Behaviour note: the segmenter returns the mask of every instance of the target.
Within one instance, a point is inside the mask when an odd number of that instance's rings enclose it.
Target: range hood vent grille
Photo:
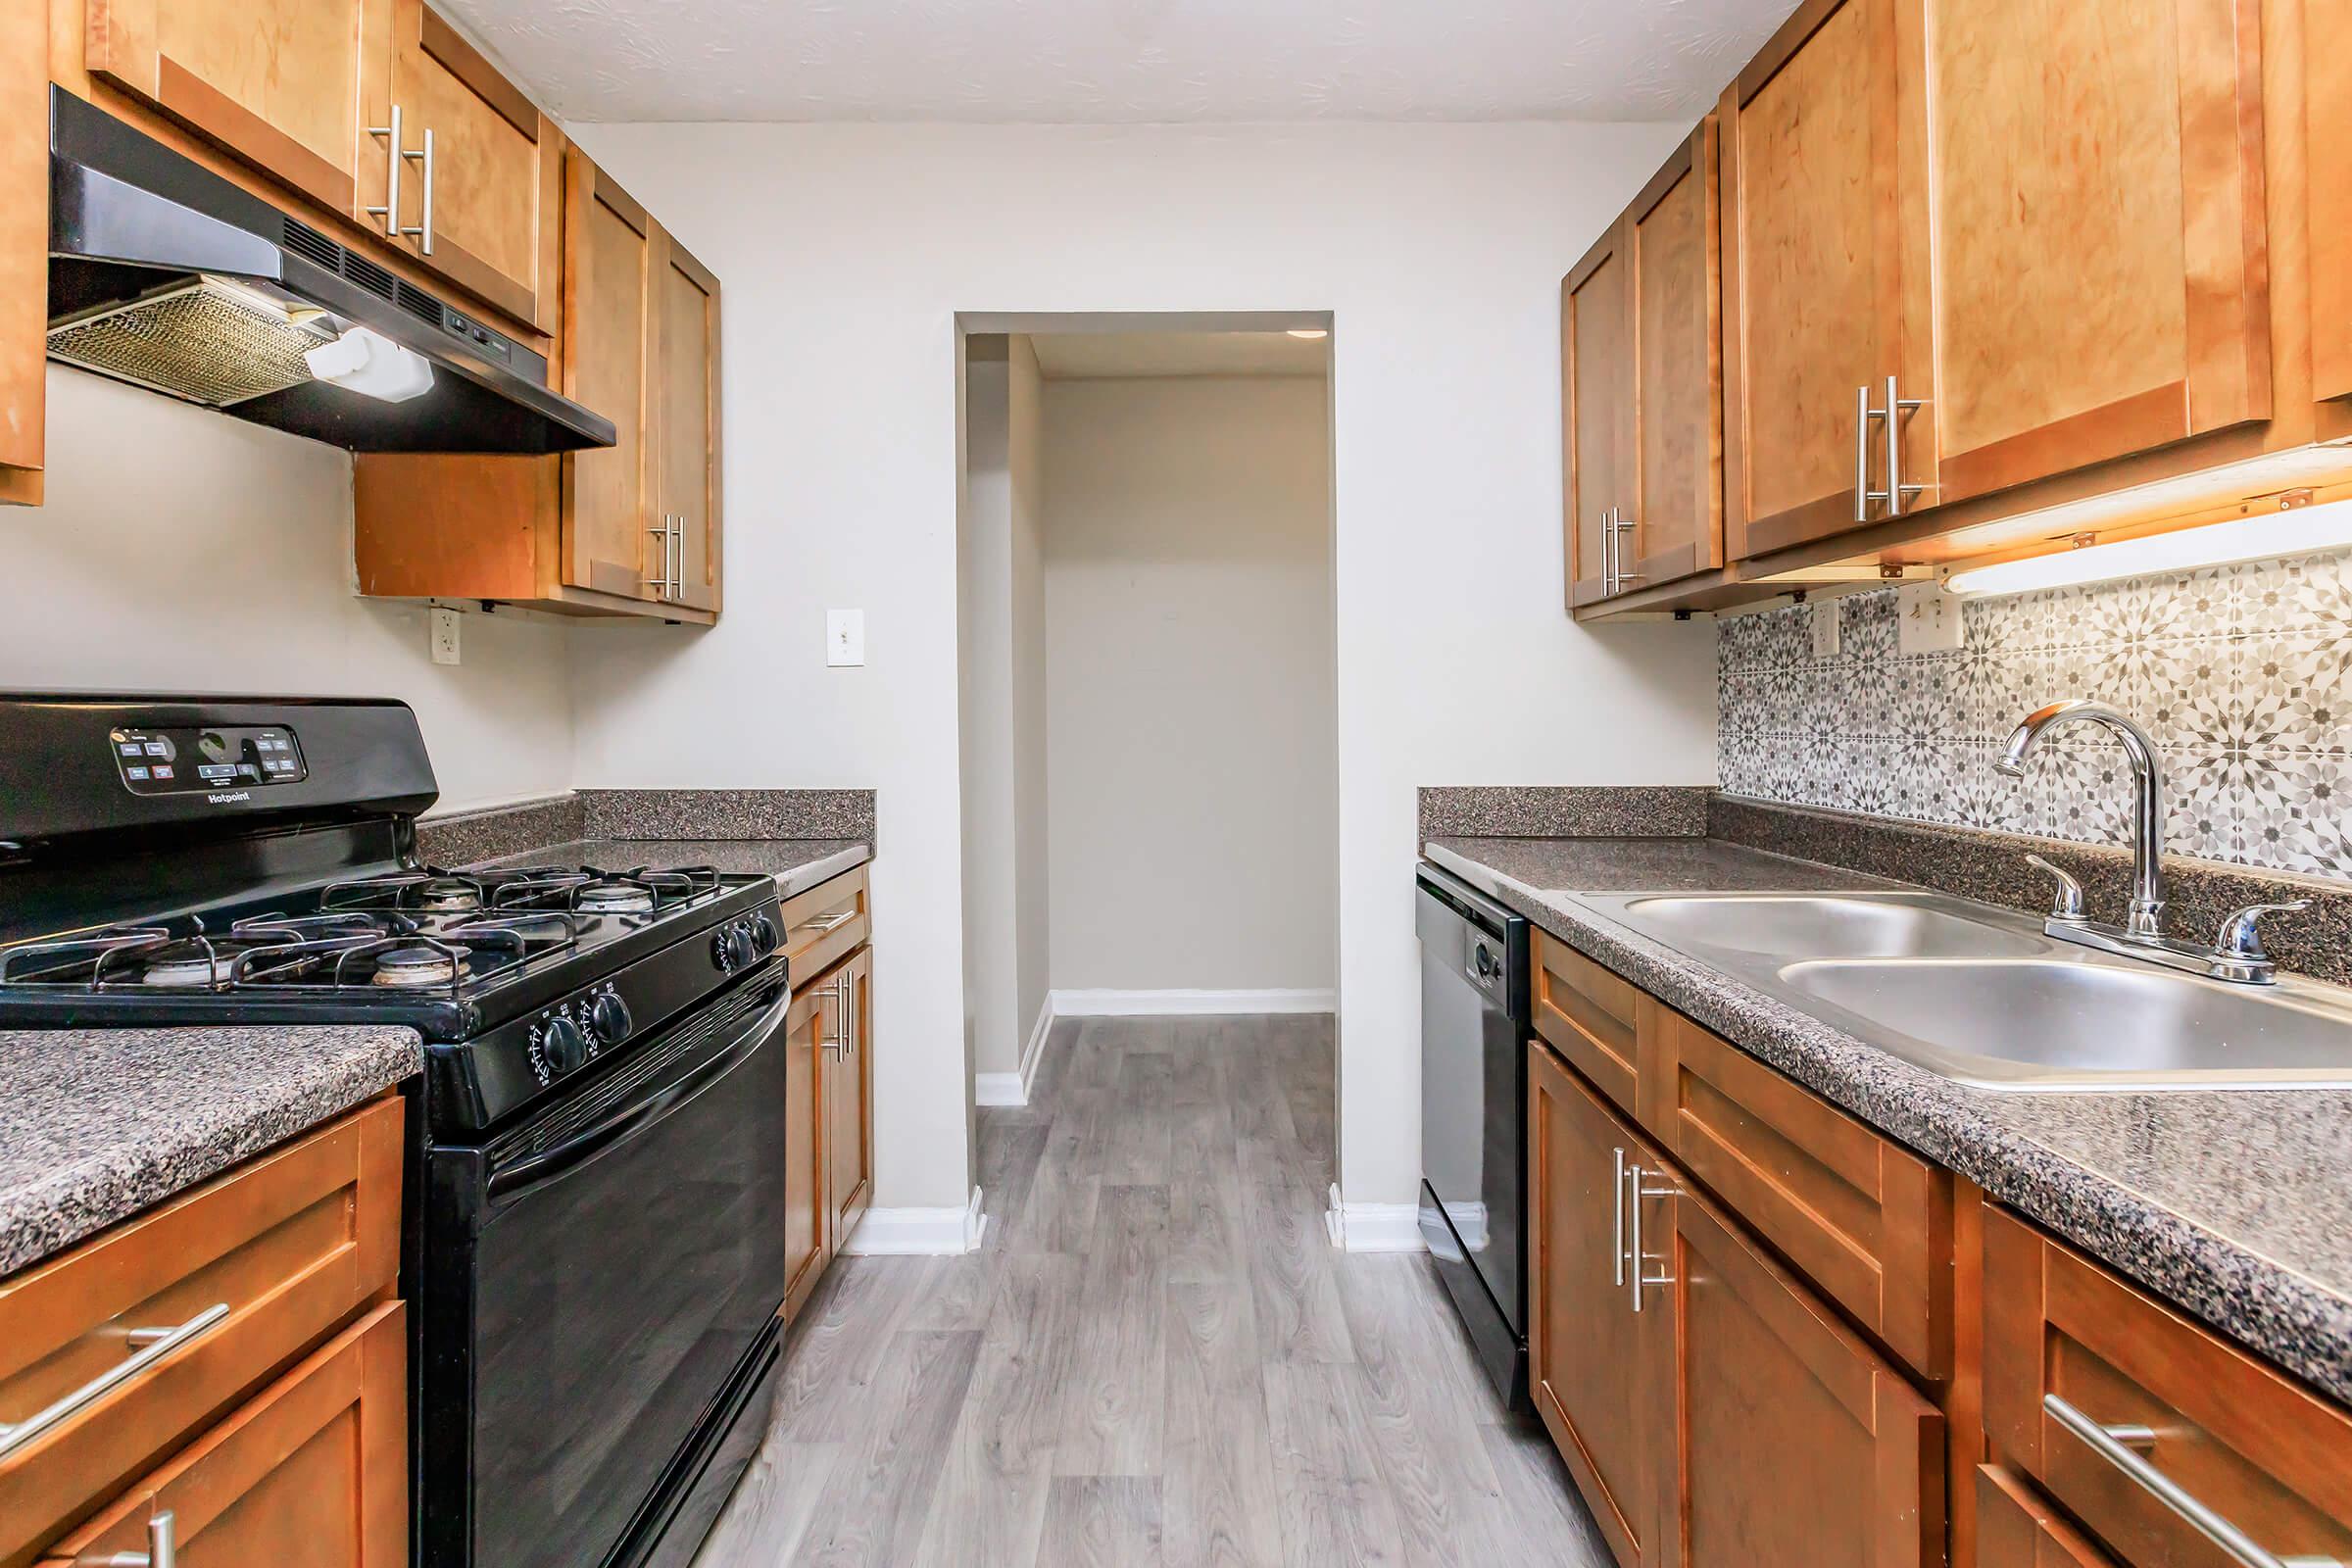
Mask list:
[[[343,247],[318,231],[289,218],[284,224],[284,248],[330,271],[339,271],[344,254]]]
[[[435,328],[444,327],[444,314],[439,302],[422,290],[405,281],[400,281],[395,302],[400,308]]]
[[[298,323],[282,306],[240,287],[209,276],[199,276],[125,304],[100,309],[50,327],[46,350],[52,358],[209,407],[223,408],[313,379],[302,351],[327,340]]]

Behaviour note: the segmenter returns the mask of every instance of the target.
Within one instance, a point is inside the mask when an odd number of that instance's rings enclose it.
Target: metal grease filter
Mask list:
[[[222,408],[313,379],[302,352],[326,340],[290,320],[283,307],[209,276],[200,276],[126,304],[105,307],[50,327],[46,338],[49,357],[213,408]]]

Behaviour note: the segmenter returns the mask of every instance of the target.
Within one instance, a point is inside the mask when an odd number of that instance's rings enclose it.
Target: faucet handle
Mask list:
[[[2239,908],[2225,918],[2215,946],[2223,954],[2251,960],[2262,960],[2268,957],[2261,942],[2257,923],[2262,915],[2274,912],[2297,912],[2309,907],[2309,900],[2295,900],[2281,903],[2254,905]]]
[[[2066,870],[2037,854],[2028,854],[2026,858],[2027,863],[2056,879],[2057,884],[2050,912],[2050,918],[2072,922],[2082,921],[2084,917],[2083,890],[2079,880]]]

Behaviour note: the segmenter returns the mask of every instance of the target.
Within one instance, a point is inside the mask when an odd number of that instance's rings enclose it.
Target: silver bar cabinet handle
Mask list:
[[[403,155],[420,158],[422,170],[422,204],[420,224],[411,231],[419,237],[419,254],[430,258],[434,252],[434,223],[436,175],[435,131],[429,126],[423,131],[421,153]]]
[[[2337,1559],[2306,1556],[2281,1558],[2255,1543],[2236,1526],[2162,1473],[2134,1450],[2134,1446],[2154,1446],[2155,1435],[2143,1426],[2104,1426],[2055,1393],[2044,1393],[2043,1410],[2119,1471],[2176,1514],[2233,1562],[2245,1568],[2344,1568]]]
[[[670,518],[671,536],[671,556],[669,572],[672,597],[682,595],[683,534],[683,514],[675,514]]]
[[[1615,509],[1604,509],[1599,519],[1600,536],[1599,547],[1603,598],[1614,593],[1614,552],[1616,539],[1613,521]]]
[[[1621,1289],[1625,1284],[1625,1219],[1626,1161],[1624,1148],[1613,1149],[1612,1207],[1613,1285]]]
[[[666,598],[673,596],[674,588],[670,578],[669,566],[671,556],[671,535],[668,515],[664,514],[662,526],[648,526],[646,531],[660,538],[662,543],[662,556],[660,575],[645,579],[646,585],[657,589],[658,597]]]
[[[1871,390],[1866,384],[1856,388],[1854,522],[1870,521],[1869,511],[1871,503],[1888,500],[1887,492],[1871,489],[1869,485],[1870,445],[1868,435],[1870,423],[1886,417],[1891,426],[1891,417],[1871,407]]]
[[[1889,516],[1902,515],[1906,500],[1922,494],[1925,487],[1917,484],[1905,484],[1900,481],[1901,462],[1900,428],[1902,414],[1915,411],[1923,406],[1922,400],[1899,398],[1897,375],[1889,374],[1886,380],[1885,435],[1887,489],[1878,497],[1887,502]]]
[[[1625,555],[1625,536],[1638,528],[1636,520],[1624,517],[1622,509],[1617,509],[1611,530],[1619,536],[1612,556],[1615,564],[1614,590],[1621,591],[1627,584],[1644,580],[1644,573],[1626,570],[1623,565]]]
[[[228,1317],[230,1308],[226,1303],[215,1303],[184,1323],[165,1330],[133,1329],[127,1338],[136,1349],[133,1354],[18,1424],[0,1427],[0,1458],[27,1445],[120,1386],[146,1371]]]
[[[1650,1274],[1645,1272],[1649,1259],[1642,1241],[1642,1202],[1644,1198],[1673,1198],[1681,1196],[1681,1189],[1670,1184],[1652,1186],[1645,1183],[1644,1176],[1651,1175],[1637,1163],[1627,1167],[1628,1194],[1626,1200],[1631,1212],[1630,1276],[1632,1309],[1638,1313],[1642,1310],[1643,1287],[1671,1285],[1675,1278],[1669,1273]]]
[[[146,1524],[150,1549],[145,1552],[119,1552],[100,1557],[88,1556],[77,1559],[77,1564],[92,1568],[175,1568],[174,1512],[166,1509],[151,1517]]]
[[[383,218],[386,237],[399,238],[404,233],[399,217],[399,193],[403,160],[402,145],[403,109],[396,103],[391,106],[388,126],[369,126],[368,135],[388,138],[387,180],[386,204],[379,206],[369,206],[365,209],[367,214]]]

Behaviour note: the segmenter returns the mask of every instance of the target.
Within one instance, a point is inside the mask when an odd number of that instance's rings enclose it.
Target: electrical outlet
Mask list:
[[[865,662],[863,614],[861,610],[828,610],[826,621],[827,665],[837,667],[861,666]]]
[[[1897,589],[1898,654],[1922,654],[1959,650],[1962,644],[1962,621],[1959,600],[1936,581],[1906,582]]]
[[[1813,602],[1810,617],[1813,657],[1819,661],[1837,657],[1839,651],[1841,626],[1840,601],[1834,599],[1820,599]]]
[[[461,662],[461,616],[458,611],[435,607],[430,612],[430,635],[429,644],[432,662],[444,665],[458,665]]]

